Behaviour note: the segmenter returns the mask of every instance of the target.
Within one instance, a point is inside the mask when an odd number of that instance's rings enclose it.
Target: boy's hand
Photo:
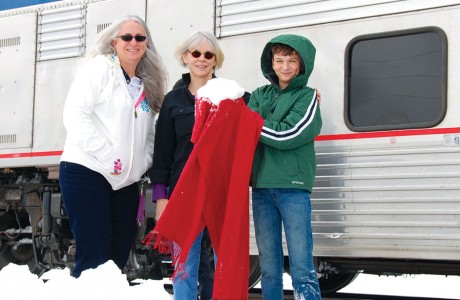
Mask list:
[[[315,88],[317,100],[318,100],[318,103],[321,103],[321,94],[317,88]]]

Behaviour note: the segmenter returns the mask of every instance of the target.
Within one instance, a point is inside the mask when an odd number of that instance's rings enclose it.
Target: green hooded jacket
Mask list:
[[[316,50],[310,41],[304,37],[291,34],[285,34],[276,37],[269,41],[262,52],[261,61],[261,68],[264,75],[271,83],[256,89],[252,94],[248,105],[250,109],[259,113],[264,120],[264,124],[259,144],[255,154],[251,178],[251,186],[257,188],[297,188],[312,191],[316,170],[316,161],[314,145],[314,139],[320,133],[322,122],[319,105],[316,96],[315,90],[306,86],[313,69]],[[300,56],[302,60],[300,73],[290,81],[287,87],[281,91],[278,82],[278,78],[273,70],[271,48],[274,43],[286,44],[293,48]]]

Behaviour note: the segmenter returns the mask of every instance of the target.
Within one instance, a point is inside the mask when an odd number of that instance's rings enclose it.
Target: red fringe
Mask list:
[[[188,277],[185,267],[185,260],[181,255],[181,250],[179,246],[156,231],[152,230],[142,241],[143,244],[153,247],[153,249],[158,249],[159,252],[165,254],[171,254],[172,262],[172,266],[174,267],[174,271],[170,279],[179,280],[184,279]]]
[[[161,235],[157,232],[157,231],[153,230],[142,240],[142,243],[148,246],[152,246],[154,249],[158,249],[159,252],[164,254],[168,254],[172,252],[173,246],[172,242],[165,237]]]

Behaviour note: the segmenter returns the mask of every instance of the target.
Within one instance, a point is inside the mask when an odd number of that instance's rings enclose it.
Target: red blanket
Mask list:
[[[190,248],[200,232],[207,226],[217,259],[214,282],[213,299],[248,299],[249,259],[249,182],[254,152],[258,142],[263,124],[263,120],[260,115],[248,109],[242,98],[235,100],[222,100],[218,107],[205,99],[197,99],[195,107],[195,123],[192,134],[193,150],[162,216],[150,234],[143,241],[149,245],[154,241],[154,246],[161,252],[171,251],[171,240],[181,249],[172,253],[173,263],[176,267],[173,277],[186,277],[184,264]]]

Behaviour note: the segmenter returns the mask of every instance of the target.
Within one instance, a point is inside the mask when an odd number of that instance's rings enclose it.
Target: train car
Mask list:
[[[259,64],[262,48],[271,37],[285,32],[307,36],[317,48],[315,68],[308,84],[321,90],[322,131],[316,142],[318,169],[312,197],[312,218],[315,260],[322,291],[326,294],[344,287],[360,273],[381,274],[429,274],[460,275],[460,102],[458,98],[460,74],[460,1],[456,0],[263,0],[205,0],[183,1],[137,0],[68,0],[0,11],[0,123],[0,266],[9,262],[26,263],[37,273],[56,267],[72,267],[75,246],[60,199],[58,169],[65,133],[62,123],[62,110],[66,95],[76,69],[96,34],[122,13],[138,14],[145,19],[153,35],[153,40],[168,70],[170,88],[185,71],[174,59],[175,46],[195,30],[214,31],[226,55],[224,65],[216,76],[237,80],[248,92],[267,82],[261,73]],[[133,249],[126,271],[130,276],[148,278],[166,276],[168,259],[145,249],[138,243]],[[250,287],[260,280],[260,272],[252,225]],[[151,225],[148,217],[137,241]],[[152,215],[153,208],[148,200],[147,216]]]

